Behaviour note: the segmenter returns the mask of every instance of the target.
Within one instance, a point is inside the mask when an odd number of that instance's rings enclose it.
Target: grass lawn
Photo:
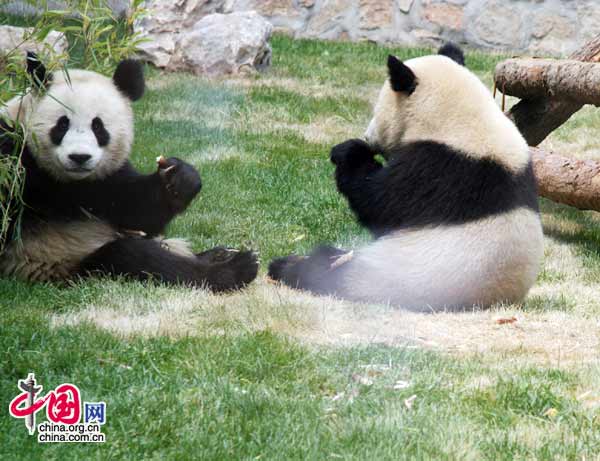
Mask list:
[[[142,170],[153,171],[157,155],[176,155],[199,167],[205,184],[200,197],[169,229],[169,236],[187,237],[198,251],[219,244],[260,250],[263,265],[258,281],[244,292],[220,297],[201,291],[104,280],[80,282],[65,288],[0,280],[0,459],[596,459],[600,452],[600,323],[600,219],[598,213],[583,213],[542,200],[544,227],[547,235],[545,266],[536,285],[523,305],[499,306],[490,311],[465,314],[409,314],[380,305],[361,305],[323,297],[315,297],[269,283],[264,276],[270,258],[291,252],[303,253],[322,241],[352,247],[368,240],[335,188],[327,152],[333,144],[362,134],[370,118],[371,105],[385,77],[385,58],[390,51],[405,59],[428,51],[372,45],[293,40],[277,35],[273,40],[273,69],[258,76],[211,81],[184,74],[166,74],[149,68],[147,97],[135,105],[137,134],[132,161]],[[86,401],[107,401],[106,444],[38,444],[21,422],[7,416],[7,405],[17,393],[16,381],[33,371],[46,392],[64,382],[77,383]],[[599,111],[584,109],[545,143],[564,154],[600,159]],[[498,56],[470,52],[467,64],[489,85]],[[517,323],[498,325],[497,317],[517,317]]]

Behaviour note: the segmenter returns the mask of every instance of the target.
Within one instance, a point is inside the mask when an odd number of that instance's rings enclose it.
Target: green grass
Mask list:
[[[285,321],[301,327],[312,314],[310,297],[296,298],[258,281],[258,287],[236,296],[211,297],[189,290],[101,280],[74,283],[66,287],[24,284],[13,280],[0,280],[0,404],[5,410],[0,419],[0,459],[594,459],[600,452],[600,412],[597,404],[600,370],[595,361],[539,361],[535,351],[522,347],[503,348],[497,345],[480,353],[456,354],[424,350],[405,341],[394,347],[371,341],[336,347],[300,342],[278,325]],[[187,237],[198,250],[219,244],[259,249],[264,269],[272,256],[303,251],[325,241],[350,247],[367,240],[333,183],[328,151],[334,143],[362,133],[370,115],[370,105],[385,76],[385,57],[391,52],[403,58],[421,55],[428,50],[380,47],[369,43],[330,43],[275,36],[273,68],[265,74],[242,80],[210,81],[184,74],[166,74],[148,68],[149,89],[145,98],[135,105],[136,131],[133,160],[142,171],[154,171],[156,155],[178,156],[199,167],[205,184],[201,196],[170,228],[169,235]],[[588,318],[592,336],[600,309],[580,288],[597,286],[600,269],[598,217],[542,202],[548,242],[547,261],[536,290],[522,306],[509,306],[509,312],[541,322],[555,321],[553,315],[569,315],[568,320]],[[78,384],[86,401],[107,401],[106,445],[56,444],[40,445],[26,431],[23,423],[7,416],[6,407],[17,392],[16,382],[33,370],[46,391],[66,381]],[[468,65],[489,85],[493,67],[503,56],[469,53]],[[92,316],[77,318],[95,309],[127,318],[134,333],[104,327]],[[585,110],[550,141],[568,143],[573,132],[591,127],[597,115]],[[153,333],[137,325],[156,313],[169,325],[170,334]],[[368,317],[375,306],[345,307]],[[473,321],[467,316],[453,318],[452,329]],[[182,318],[171,312],[180,303],[190,303]],[[265,320],[265,326],[248,325],[252,318]],[[572,265],[560,266],[566,250]],[[519,329],[506,329],[506,335],[519,334]],[[585,141],[598,149],[595,137]],[[409,387],[393,389],[400,380]],[[411,407],[404,401],[416,395]],[[571,331],[576,337],[588,332]]]
[[[102,446],[70,445],[40,445],[26,435],[22,424],[5,417],[0,424],[3,439],[0,454],[5,459],[71,458],[116,459],[321,459],[325,458],[360,459],[454,459],[577,458],[593,456],[600,448],[598,422],[582,408],[574,395],[581,377],[577,373],[531,368],[516,369],[509,377],[489,369],[478,360],[458,361],[417,350],[373,346],[339,350],[310,350],[268,332],[232,337],[210,336],[173,341],[166,338],[121,340],[87,326],[50,331],[43,320],[14,310],[7,318],[20,335],[4,335],[0,343],[7,352],[2,364],[1,399],[7,402],[15,392],[14,379],[27,373],[33,363],[43,374],[46,390],[65,381],[77,382],[87,399],[105,399],[108,403],[107,443]],[[407,389],[394,390],[397,381],[409,382]],[[404,401],[416,394],[412,409]],[[545,416],[552,407],[559,412],[555,417]],[[473,378],[482,375],[487,378],[483,385]]]

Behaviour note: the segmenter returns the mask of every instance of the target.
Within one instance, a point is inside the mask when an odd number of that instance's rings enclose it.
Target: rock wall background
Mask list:
[[[370,40],[378,42],[412,45],[435,45],[447,38],[476,47],[521,52],[538,55],[561,55],[568,54],[584,42],[600,32],[600,1],[594,0],[232,0],[170,0],[169,4],[175,9],[184,10],[199,20],[203,14],[255,10],[267,18],[278,31],[283,31],[297,37],[351,40]],[[110,0],[109,2],[119,14],[127,12],[128,0]],[[8,0],[9,6],[17,12],[22,4],[19,0]],[[165,3],[160,0],[147,0],[147,6],[151,9],[153,3]]]
[[[283,30],[299,37],[315,37],[331,39],[368,40],[414,45],[423,44],[437,44],[447,38],[481,48],[525,52],[542,55],[562,55],[570,53],[587,40],[600,33],[600,1],[588,0],[248,0],[234,0],[233,8],[254,8],[269,19],[277,30]]]

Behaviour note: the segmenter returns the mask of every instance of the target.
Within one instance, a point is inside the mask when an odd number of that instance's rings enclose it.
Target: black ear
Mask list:
[[[27,63],[27,71],[30,76],[33,83],[35,87],[39,89],[46,88],[51,80],[51,74],[48,73],[45,67],[34,52],[28,51],[26,59]]]
[[[405,92],[410,95],[416,88],[417,80],[412,70],[401,61],[394,56],[390,55],[388,57],[388,68],[392,89],[397,92]]]
[[[459,46],[452,42],[448,42],[439,49],[438,54],[446,56],[463,66],[465,65],[465,58],[464,54],[462,50]]]
[[[145,87],[143,68],[139,61],[126,59],[120,62],[117,67],[113,76],[113,82],[120,91],[132,101],[136,101],[142,97],[144,93]]]

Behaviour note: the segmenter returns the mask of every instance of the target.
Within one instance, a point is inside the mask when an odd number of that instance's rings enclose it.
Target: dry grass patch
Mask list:
[[[344,87],[337,87],[333,85],[305,79],[298,79],[287,77],[279,77],[268,74],[255,79],[250,79],[241,77],[229,78],[223,82],[226,86],[234,88],[275,88],[292,92],[308,97],[317,98],[344,98],[350,96],[372,103],[376,98],[383,82],[383,78],[380,84],[373,83],[360,86]]]
[[[213,144],[199,151],[194,151],[189,154],[189,158],[194,159],[199,159],[212,162],[216,162],[236,158],[241,158],[245,156],[245,152],[241,149],[239,147],[229,146],[217,143],[218,144]]]
[[[202,290],[181,290],[157,288],[150,294],[140,290],[134,293],[122,292],[117,285],[111,285],[101,301],[81,310],[52,315],[53,327],[90,323],[120,336],[142,335],[179,337],[193,335],[236,334],[251,331],[269,330],[297,338],[304,343],[337,346],[348,346],[362,344],[382,344],[401,347],[422,347],[458,355],[483,355],[487,361],[518,364],[533,363],[555,366],[566,366],[596,363],[600,345],[600,326],[597,321],[577,313],[557,312],[529,313],[516,306],[461,314],[451,313],[425,314],[407,312],[380,305],[361,305],[326,297],[317,297],[267,282],[263,279],[245,291],[227,296],[216,296]],[[515,323],[499,324],[497,319],[517,317]]]
[[[304,124],[279,121],[275,122],[271,121],[266,125],[259,124],[249,129],[251,133],[263,134],[267,133],[271,134],[278,131],[289,131],[300,136],[306,141],[311,143],[333,145],[342,141],[350,137],[360,137],[363,131],[363,124],[349,122],[341,117],[337,116],[317,116],[309,123]],[[254,114],[253,120],[260,119],[271,120],[268,115],[262,113]]]

